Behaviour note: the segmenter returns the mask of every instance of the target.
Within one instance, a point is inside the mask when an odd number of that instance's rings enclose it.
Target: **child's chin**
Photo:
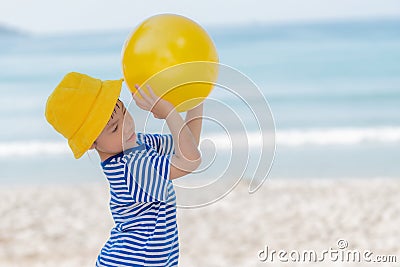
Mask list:
[[[126,142],[125,143],[123,148],[124,150],[137,146],[136,142],[136,138],[132,139],[134,140],[130,140]]]

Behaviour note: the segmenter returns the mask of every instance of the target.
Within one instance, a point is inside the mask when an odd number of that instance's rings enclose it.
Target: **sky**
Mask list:
[[[400,0],[263,0],[196,0],[144,0],[140,1],[134,0],[70,0],[66,1],[44,0],[0,0],[0,24],[30,32],[40,34],[85,31],[106,31],[133,27],[148,17],[161,13],[174,13],[186,16],[203,25],[237,24],[248,23],[273,23],[303,21],[338,20],[349,19],[388,18],[400,18]]]

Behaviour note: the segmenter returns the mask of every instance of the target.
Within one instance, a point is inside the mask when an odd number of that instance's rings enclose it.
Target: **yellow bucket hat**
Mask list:
[[[110,118],[118,99],[121,89],[123,79],[102,81],[81,73],[72,72],[65,75],[63,79],[48,98],[46,105],[45,115],[47,120],[54,128],[58,132],[66,138],[71,149],[76,159],[80,158],[89,149],[105,127]]]

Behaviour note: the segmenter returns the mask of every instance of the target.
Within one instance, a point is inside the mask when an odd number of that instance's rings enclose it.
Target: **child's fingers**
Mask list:
[[[143,99],[144,98],[140,97],[140,91],[138,90],[134,91],[136,92],[132,92],[132,96],[136,103],[138,101],[143,101]],[[139,88],[135,86],[137,89]]]
[[[146,109],[146,108],[148,105],[148,103],[138,96],[139,93],[134,92],[136,93],[132,93],[132,96],[137,106],[141,108],[142,109]]]
[[[151,86],[150,85],[146,85],[147,88],[150,93],[150,95],[151,95],[153,99],[158,100],[159,98],[154,92]]]
[[[150,103],[152,102],[150,98],[142,89],[142,88],[137,85],[135,86],[141,97],[146,101]]]
[[[142,100],[139,96],[139,94],[137,90],[136,92],[132,93],[132,97],[137,105],[139,103],[142,102]]]
[[[135,97],[137,97],[139,93],[137,89],[135,92],[132,92],[132,96]]]
[[[138,92],[136,91],[134,92],[132,92],[132,98],[136,101],[139,99],[138,94]]]
[[[135,98],[135,102],[138,107],[144,110],[149,110],[148,105],[148,103],[144,101],[139,99],[137,101]]]

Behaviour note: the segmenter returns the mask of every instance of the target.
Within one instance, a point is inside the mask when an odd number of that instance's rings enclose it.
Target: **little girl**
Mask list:
[[[185,175],[195,170],[202,161],[198,146],[202,123],[201,117],[203,110],[202,103],[188,112],[184,121],[171,103],[157,97],[149,86],[147,94],[137,86],[137,93],[132,95],[135,102],[140,108],[151,112],[156,118],[165,119],[171,134],[154,134],[136,133],[134,121],[122,102],[118,98],[121,90],[122,80],[102,81],[80,73],[73,72],[67,74],[49,97],[47,101],[45,115],[49,123],[66,138],[75,158],[79,158],[90,149],[96,149],[101,160],[101,166],[109,182],[110,188],[110,207],[115,224],[108,240],[102,249],[97,259],[96,266],[177,266],[179,251],[176,212],[175,192],[171,180]]]

